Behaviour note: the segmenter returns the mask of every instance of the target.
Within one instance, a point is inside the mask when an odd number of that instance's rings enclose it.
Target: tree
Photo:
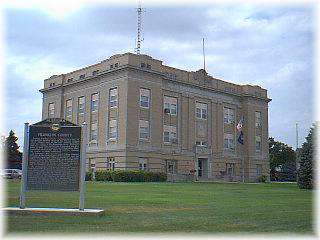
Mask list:
[[[310,129],[308,136],[306,138],[306,142],[303,143],[302,146],[301,150],[299,152],[299,161],[298,180],[298,184],[299,188],[306,189],[312,189],[313,187],[313,148],[314,134],[316,130],[317,132],[317,126],[315,123]]]
[[[6,162],[7,168],[12,168],[21,169],[22,165],[22,154],[19,150],[19,147],[17,143],[18,138],[16,137],[14,132],[12,130],[9,132],[9,136],[6,138],[5,143],[6,158]]]
[[[274,138],[269,138],[269,147],[270,169],[270,180],[273,181],[295,181],[296,179],[296,158],[295,151],[289,146],[284,143],[277,141],[274,140]]]

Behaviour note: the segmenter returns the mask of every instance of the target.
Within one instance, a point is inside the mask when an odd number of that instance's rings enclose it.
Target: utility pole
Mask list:
[[[295,161],[296,169],[296,179],[298,182],[298,166],[299,168],[298,163],[299,162],[298,155],[298,149],[299,145],[298,136],[299,136],[298,131],[298,123],[297,121],[295,125],[296,129],[296,163]]]
[[[298,135],[299,137],[298,132],[298,123],[297,121],[295,127],[296,125],[296,149],[298,149],[299,144],[298,139]]]

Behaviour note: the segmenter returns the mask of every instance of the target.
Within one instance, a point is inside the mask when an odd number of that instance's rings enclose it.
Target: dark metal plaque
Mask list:
[[[47,119],[41,122],[31,125],[29,129],[29,146],[27,172],[27,190],[41,190],[64,191],[79,191],[80,167],[80,161],[81,131],[81,127],[73,124],[63,119],[52,118],[54,119]]]

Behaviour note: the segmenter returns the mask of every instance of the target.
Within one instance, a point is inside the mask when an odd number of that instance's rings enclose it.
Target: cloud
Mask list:
[[[39,84],[41,82],[45,79],[53,75],[56,75],[72,71],[77,69],[70,66],[62,65],[57,62],[55,58],[49,55],[41,57],[36,56],[32,57],[22,56],[8,56],[6,63],[7,67],[10,68],[9,72],[13,72],[19,76],[23,76],[28,83],[35,83]]]
[[[149,6],[143,14],[143,35],[142,52],[162,60],[167,65],[193,71],[202,68],[202,38],[205,37],[206,63],[210,75],[236,83],[245,84],[256,84],[268,89],[271,98],[269,119],[270,135],[291,145],[295,142],[293,129],[296,121],[300,122],[301,142],[312,124],[312,110],[314,105],[312,97],[313,78],[314,32],[314,4],[296,5],[268,5],[250,4],[224,5],[220,3],[215,5],[168,6]],[[7,87],[8,95],[14,92],[18,99],[6,98],[8,108],[12,109],[18,103],[22,105],[31,102],[30,108],[21,108],[17,115],[10,114],[6,116],[11,128],[20,127],[26,119],[38,119],[41,113],[41,95],[37,90],[42,87],[43,79],[51,75],[66,72],[98,62],[116,53],[134,51],[136,28],[136,14],[134,6],[122,6],[99,4],[81,4],[75,7],[70,4],[61,13],[55,6],[21,7],[13,7],[5,9],[6,28],[5,43],[6,41]]]
[[[54,19],[57,20],[63,20],[69,16],[73,14],[83,7],[85,2],[80,0],[56,1],[58,0],[52,1],[45,1],[29,0],[28,2],[24,1],[15,0],[5,1],[4,7],[7,9],[15,9],[22,10],[20,9],[29,10],[37,10],[42,12]]]

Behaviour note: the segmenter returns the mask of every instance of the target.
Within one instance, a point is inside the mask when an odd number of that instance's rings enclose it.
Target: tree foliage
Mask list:
[[[295,181],[296,179],[296,155],[294,150],[289,146],[284,143],[277,141],[274,140],[274,138],[269,138],[269,147],[270,169],[270,180],[273,181]]]
[[[9,136],[5,139],[4,145],[5,143],[6,166],[6,168],[14,168],[21,169],[22,159],[22,154],[19,150],[19,147],[17,143],[18,138],[16,137],[14,132],[12,130],[9,132]]]
[[[313,148],[314,148],[313,144],[315,135],[313,134],[315,133],[317,129],[317,125],[315,123],[311,128],[307,137],[306,138],[306,142],[303,143],[302,147],[299,152],[299,161],[298,180],[298,184],[299,188],[308,189],[312,189],[313,187]]]

